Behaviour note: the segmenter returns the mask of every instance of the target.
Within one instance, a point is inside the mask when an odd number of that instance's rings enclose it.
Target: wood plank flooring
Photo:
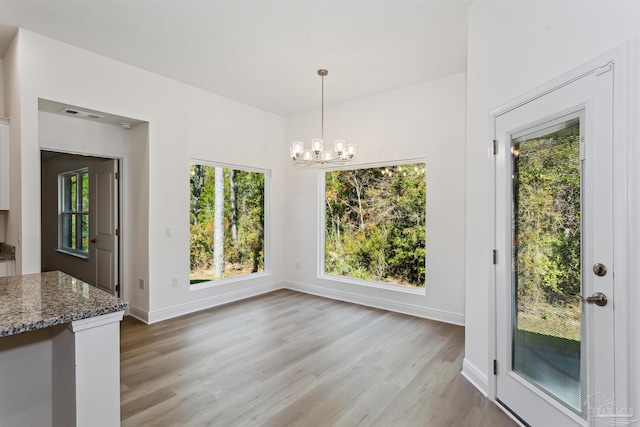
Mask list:
[[[147,326],[131,317],[126,317],[121,326],[121,408],[122,426],[408,426],[516,426],[513,422],[460,375],[464,346],[464,328],[456,326],[280,289],[269,294]]]

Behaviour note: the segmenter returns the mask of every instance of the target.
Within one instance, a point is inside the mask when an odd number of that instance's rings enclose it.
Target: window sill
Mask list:
[[[58,248],[56,251],[57,252],[68,255],[78,258],[86,260],[90,259],[89,258],[89,253],[77,252],[71,250]]]
[[[270,273],[262,271],[264,272],[253,273],[241,276],[239,276],[218,280],[213,280],[190,285],[190,291],[194,291],[211,288],[232,283],[263,277],[269,276]]]
[[[356,285],[389,290],[396,292],[400,292],[424,296],[426,295],[426,286],[419,288],[388,283],[377,282],[355,279],[342,276],[329,275],[324,273],[322,273],[317,276],[321,279],[334,281]]]

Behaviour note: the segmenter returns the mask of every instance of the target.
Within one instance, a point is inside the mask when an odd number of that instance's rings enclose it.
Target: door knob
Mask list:
[[[92,243],[96,243],[96,239],[95,238],[90,241]]]
[[[592,296],[588,297],[585,298],[578,294],[572,294],[572,296],[576,296],[577,297],[583,302],[589,304],[595,304],[599,306],[604,306],[606,305],[608,301],[606,295],[601,292],[595,292]]]
[[[608,303],[606,295],[600,292],[594,292],[593,296],[585,298],[584,301],[587,303],[591,304],[593,303],[599,306],[604,306]]]

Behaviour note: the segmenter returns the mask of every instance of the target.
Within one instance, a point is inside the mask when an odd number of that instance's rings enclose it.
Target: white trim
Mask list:
[[[392,283],[386,283],[352,278],[344,276],[330,275],[323,272],[318,274],[320,279],[329,280],[357,285],[389,290],[424,296],[426,295],[426,286],[421,287],[405,286]]]
[[[386,310],[438,321],[463,326],[465,321],[464,314],[457,313],[441,310],[410,304],[399,302],[342,291],[330,289],[323,287],[312,285],[293,282],[284,282],[284,287],[287,289],[337,300]]]
[[[613,217],[615,280],[614,299],[615,303],[614,318],[614,356],[615,394],[614,401],[626,408],[633,408],[635,399],[632,379],[637,368],[635,364],[633,330],[633,289],[630,284],[638,279],[632,274],[632,267],[636,261],[634,256],[637,252],[636,240],[631,236],[635,216],[631,190],[634,185],[632,171],[637,167],[630,155],[633,151],[632,145],[636,142],[632,137],[632,126],[637,117],[628,113],[637,107],[637,99],[630,99],[629,95],[637,78],[637,69],[634,69],[631,43],[627,42],[610,54],[614,65],[613,135],[613,201],[614,219]],[[634,77],[633,83],[630,76]]]
[[[87,260],[89,259],[89,254],[81,251],[75,251],[71,249],[67,248],[58,248],[54,250],[56,251],[56,252],[71,256],[82,259]]]
[[[461,374],[486,397],[488,397],[488,389],[489,383],[487,375],[486,375],[466,358],[464,358],[463,361],[462,371]]]
[[[191,284],[189,286],[189,291],[196,291],[200,290],[213,288],[224,285],[227,285],[231,283],[235,283],[247,280],[253,280],[258,278],[267,277],[271,275],[271,274],[263,271],[262,272],[250,273],[238,276],[231,277],[218,280],[211,280],[203,282]]]
[[[487,306],[488,312],[488,346],[489,352],[487,364],[487,372],[491,372],[493,360],[497,359],[497,323],[496,318],[497,296],[496,288],[497,280],[497,272],[496,265],[490,260],[489,279],[488,302]],[[497,213],[496,206],[496,187],[497,183],[496,170],[496,155],[494,155],[491,148],[488,148],[488,153],[490,165],[490,175],[489,179],[490,185],[490,237],[489,248],[487,248],[487,257],[493,250],[497,250],[496,229],[497,231],[496,217]],[[493,375],[491,381],[488,380],[487,397],[495,401],[497,394],[497,377]],[[492,144],[496,137],[496,131],[495,116],[490,114],[488,118],[490,122],[489,128],[492,135],[491,140]]]
[[[124,310],[122,311],[115,312],[79,320],[74,321],[69,324],[68,329],[74,333],[85,330],[116,322],[120,322],[122,319],[124,314]]]
[[[137,307],[129,306],[129,308],[125,314],[129,315],[143,322],[144,323],[148,324],[148,317],[149,313],[146,311]]]
[[[280,289],[284,287],[282,282],[274,282],[243,289],[231,291],[227,293],[182,304],[177,305],[154,311],[149,311],[147,317],[147,323],[151,324],[161,321],[206,309],[252,297]]]

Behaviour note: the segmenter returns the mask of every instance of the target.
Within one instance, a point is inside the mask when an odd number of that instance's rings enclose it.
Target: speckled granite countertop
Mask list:
[[[12,335],[92,317],[125,310],[128,306],[128,303],[84,282],[58,271],[18,276],[0,277],[0,337]]]
[[[11,245],[4,243],[0,243],[0,261],[11,260],[15,260],[15,247]]]

